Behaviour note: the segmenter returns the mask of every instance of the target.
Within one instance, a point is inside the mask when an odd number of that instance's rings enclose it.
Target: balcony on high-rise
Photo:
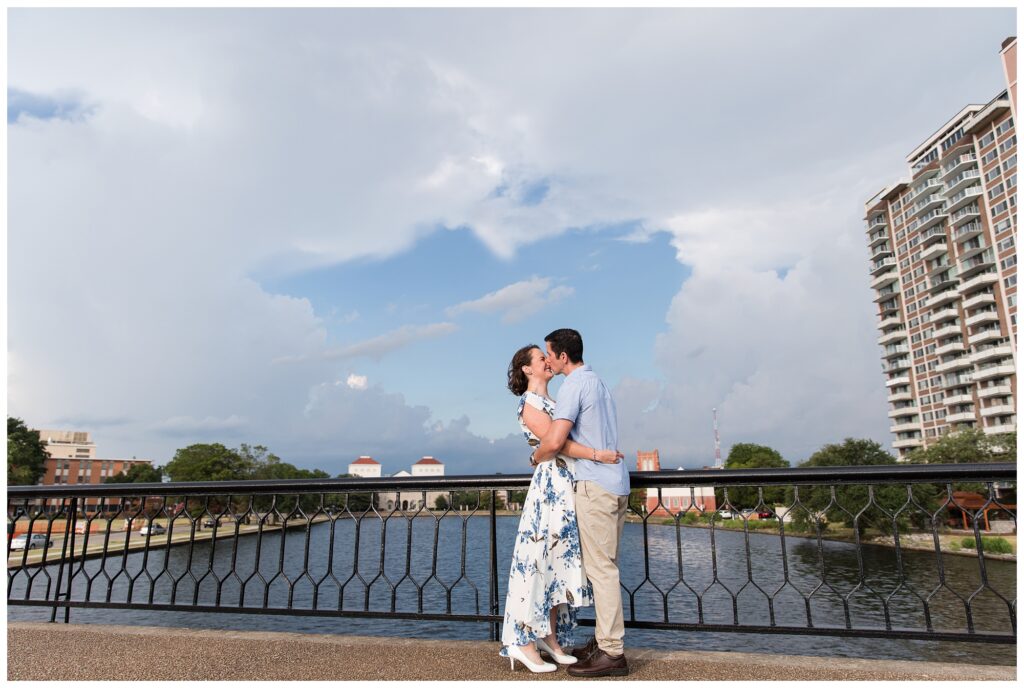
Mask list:
[[[972,152],[968,152],[957,156],[944,165],[941,170],[941,176],[945,179],[957,173],[973,167],[977,167],[977,156]]]
[[[947,216],[945,205],[945,200],[942,204],[926,212],[919,217],[919,226],[922,230],[942,222]]]
[[[980,218],[980,210],[978,204],[975,202],[967,205],[950,214],[950,223],[954,225],[959,225],[966,222],[971,219]]]
[[[921,258],[927,261],[932,261],[934,262],[942,257],[946,257],[946,266],[951,265],[948,261],[948,244],[944,241],[939,242],[933,242],[923,248],[921,252]]]
[[[966,169],[949,179],[946,184],[945,193],[946,197],[950,198],[959,191],[970,184],[974,181],[980,179],[980,172],[976,166],[972,169]]]
[[[1002,396],[1012,394],[1012,388],[1008,381],[1001,383],[998,379],[986,380],[986,384],[980,385],[978,389],[978,397],[983,399],[995,396]]]
[[[962,303],[962,307],[967,310],[986,305],[995,304],[996,302],[994,292],[991,288],[973,295],[969,298],[965,298]]]
[[[971,355],[972,360],[976,363],[982,363],[1005,358],[1013,355],[1008,337],[1007,339],[984,344],[975,347]]]
[[[938,328],[933,331],[933,337],[940,339],[956,335],[956,336],[960,336],[962,333],[960,322],[957,320]]]
[[[885,257],[893,255],[893,250],[887,241],[885,243],[872,247],[871,252],[872,258],[877,260]]]
[[[881,335],[878,339],[878,344],[883,345],[899,341],[906,341],[908,336],[905,328],[901,326],[898,328],[892,330]]]
[[[943,405],[947,406],[960,406],[966,404],[970,404],[974,403],[974,396],[970,393],[963,393],[961,394],[947,395],[942,401]]]
[[[983,417],[1012,415],[1016,412],[1012,397],[1008,396],[996,400],[997,403],[981,407],[980,412]]]
[[[932,312],[931,321],[936,327],[941,323],[957,319],[960,314],[958,309],[955,304],[951,305],[941,304]]]
[[[978,221],[974,221],[955,228],[953,232],[954,241],[958,243],[970,238],[977,236],[983,233],[983,229],[982,224]]]
[[[938,373],[943,373],[972,368],[974,364],[972,362],[969,355],[961,355],[959,356],[949,357],[945,360],[940,361],[933,370]]]
[[[948,413],[945,419],[948,424],[956,423],[965,424],[973,424],[976,420],[975,412],[973,408],[969,410],[962,410],[955,413]]]
[[[871,288],[876,289],[897,282],[899,278],[895,265],[893,265],[878,274],[877,276],[873,277],[870,283]]]
[[[994,266],[995,260],[994,251],[990,249],[959,261],[959,273],[962,279],[967,280],[973,275],[987,268]]]
[[[1011,359],[1004,359],[1000,361],[978,364],[975,367],[974,374],[974,380],[985,380],[1008,375],[1015,374],[1015,367]]]
[[[965,324],[970,327],[984,323],[988,323],[999,322],[1000,317],[996,308],[993,307],[975,312],[973,315],[969,315],[965,320]]]
[[[874,299],[875,303],[881,301],[893,296],[897,296],[900,294],[900,290],[894,286],[888,286],[883,288],[876,290],[876,296]]]
[[[887,257],[873,262],[870,271],[875,277],[885,270],[895,267],[898,263],[894,257]]]
[[[869,236],[869,246],[873,247],[882,242],[886,241],[889,237],[888,232],[884,229],[871,233]]]
[[[994,269],[989,269],[973,276],[959,284],[959,291],[966,296],[968,294],[972,294],[977,291],[982,290],[998,281],[998,276]]]
[[[978,328],[973,332],[968,334],[968,343],[973,346],[986,343],[997,341],[1005,337],[998,325]]]
[[[954,354],[961,353],[966,351],[966,346],[959,336],[956,339],[940,346],[935,349],[935,354],[941,356],[949,354]]]

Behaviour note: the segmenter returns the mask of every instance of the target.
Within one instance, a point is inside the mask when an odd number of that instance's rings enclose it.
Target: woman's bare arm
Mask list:
[[[559,451],[563,454],[573,458],[587,460],[595,460],[601,463],[617,463],[623,455],[616,450],[595,450],[590,447],[580,444],[572,440],[567,440]],[[523,421],[531,432],[539,438],[543,438],[551,428],[552,420],[545,412],[526,403],[523,410]]]

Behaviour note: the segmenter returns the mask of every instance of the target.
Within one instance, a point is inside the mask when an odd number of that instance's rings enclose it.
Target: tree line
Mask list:
[[[931,484],[881,485],[786,487],[737,486],[715,489],[718,508],[749,509],[763,507],[770,509],[777,504],[790,506],[794,520],[805,524],[824,515],[831,521],[840,520],[849,527],[880,527],[922,525],[932,507],[943,500],[944,486]],[[167,465],[135,464],[125,472],[106,478],[105,483],[160,483],[166,475],[173,482],[195,482],[241,480],[284,480],[333,477],[320,469],[300,469],[260,445],[241,444],[237,449],[215,443],[190,445],[177,450]],[[906,456],[909,463],[980,463],[1016,460],[1016,432],[990,436],[974,428],[948,433],[926,448],[915,449]],[[46,449],[37,431],[29,430],[21,419],[8,417],[8,485],[36,484],[45,472]],[[893,465],[898,461],[873,440],[847,438],[841,443],[827,444],[797,466],[806,467]],[[256,505],[306,509],[331,508],[364,511],[370,508],[371,493],[264,497],[255,498]],[[763,444],[737,443],[730,448],[724,469],[788,468],[791,464],[776,450]],[[431,507],[439,509],[451,508],[490,509],[491,490],[454,492],[437,497]],[[639,489],[632,492],[629,503],[638,514],[644,510],[645,490]],[[953,490],[985,493],[985,486],[977,483],[957,483]],[[510,491],[508,502],[523,504],[526,490]],[[356,477],[343,473],[332,476],[337,478]],[[499,495],[496,508],[505,507]]]

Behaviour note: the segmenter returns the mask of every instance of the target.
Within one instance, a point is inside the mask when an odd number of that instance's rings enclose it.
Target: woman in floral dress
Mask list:
[[[524,504],[512,560],[505,607],[501,656],[510,657],[513,670],[516,659],[535,672],[555,671],[556,667],[542,660],[538,650],[545,651],[560,664],[572,664],[576,659],[562,651],[563,646],[571,649],[576,621],[576,608],[593,604],[592,592],[584,571],[574,501],[574,464],[576,460],[619,461],[623,455],[614,450],[595,450],[569,440],[554,460],[537,464]],[[508,384],[510,391],[520,397],[517,413],[520,426],[529,445],[535,448],[551,425],[555,404],[547,395],[547,385],[553,375],[540,348],[531,344],[517,351],[509,367]]]

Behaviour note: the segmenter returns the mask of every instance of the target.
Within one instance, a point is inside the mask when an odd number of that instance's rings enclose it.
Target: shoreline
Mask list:
[[[29,550],[26,557],[21,550],[12,550],[8,562],[8,568],[50,565],[124,553],[124,540],[109,542],[105,549],[103,541],[106,530],[95,530],[90,533],[89,549],[83,552],[84,534],[75,534],[75,551],[69,556],[60,556],[61,545]],[[175,528],[169,541],[165,535],[153,536],[147,545],[146,538],[133,530],[133,537],[127,548],[127,552],[161,550],[168,547],[187,545],[191,542],[205,542],[214,539],[213,528],[198,529],[190,540],[191,527]],[[910,551],[936,553],[934,546],[925,546],[914,542],[912,537],[923,533],[901,534],[900,551]],[[677,523],[660,516],[648,521],[647,525],[710,530],[710,525],[698,523],[689,524]],[[716,532],[731,532],[780,537],[780,533],[774,529],[715,528]],[[305,519],[293,523],[265,524],[261,532],[272,533],[281,530],[292,530],[306,526]],[[856,539],[849,533],[822,533],[821,540],[856,545]],[[474,511],[449,511],[442,517],[449,518],[455,515],[460,518],[489,517],[491,512],[485,508]],[[978,551],[973,549],[947,549],[943,546],[941,554],[978,558]],[[860,541],[860,545],[896,548],[895,542],[866,537]],[[425,511],[413,514],[392,513],[407,519],[420,518],[442,519],[438,512]],[[985,559],[1016,563],[1016,554],[1003,554],[984,552]],[[261,531],[258,525],[241,525],[237,537],[256,535]],[[235,533],[232,526],[217,529],[216,540],[235,538]],[[944,544],[952,539],[971,537],[972,532],[940,534],[940,541]],[[819,535],[812,533],[786,532],[784,537],[817,540]],[[502,518],[521,518],[522,511],[497,510],[496,516]],[[330,516],[318,516],[309,523],[316,525],[330,522]],[[643,519],[634,515],[626,515],[626,522],[643,525]],[[990,535],[1012,540],[1015,549],[1016,536],[1002,533]],[[112,529],[110,535],[119,537],[127,531]],[[351,519],[338,517],[337,521],[343,522]]]

